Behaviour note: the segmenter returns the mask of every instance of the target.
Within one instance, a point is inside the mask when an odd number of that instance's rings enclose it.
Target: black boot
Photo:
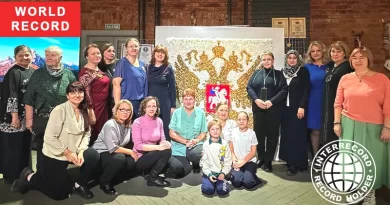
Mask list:
[[[89,188],[85,186],[81,186],[81,185],[77,188],[74,187],[74,191],[83,198],[86,199],[92,199],[94,196],[92,192],[88,189]]]
[[[258,159],[256,163],[258,168],[262,168],[262,167],[264,164],[264,160],[262,160]]]
[[[18,189],[21,194],[25,194],[26,193],[30,190],[31,186],[30,182],[27,179],[27,178],[30,174],[34,173],[32,169],[28,167],[27,167],[23,169],[20,175],[18,182]]]
[[[100,189],[103,190],[104,193],[110,195],[114,195],[116,194],[116,190],[110,185],[109,184],[105,185],[100,185]]]
[[[297,168],[291,165],[290,167],[289,165],[286,175],[291,176],[293,176],[297,174],[298,170]]]
[[[270,162],[265,163],[264,167],[262,169],[266,172],[272,172],[273,170],[272,165],[272,161],[268,161]]]
[[[201,168],[199,164],[194,164],[193,163],[192,168],[194,174],[199,174],[201,170]]]
[[[158,173],[156,171],[152,170],[150,174],[145,176],[145,180],[147,180],[147,185],[149,186],[164,187],[168,187],[172,184],[171,183],[158,176]]]

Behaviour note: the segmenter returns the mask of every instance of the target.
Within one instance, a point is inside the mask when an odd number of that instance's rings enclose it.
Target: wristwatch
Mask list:
[[[335,122],[332,124],[336,125],[337,124],[342,124],[339,122]]]

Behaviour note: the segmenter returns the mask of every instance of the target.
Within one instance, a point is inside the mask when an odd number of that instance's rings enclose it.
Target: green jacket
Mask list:
[[[34,113],[49,113],[54,107],[67,101],[66,94],[66,89],[68,85],[76,80],[75,76],[71,70],[64,68],[61,75],[57,77],[50,75],[45,66],[44,68],[40,68],[34,72],[29,81],[26,92],[24,96],[23,102],[28,105],[32,106],[34,109]],[[61,82],[59,86],[58,93],[56,92],[58,84],[61,78]]]

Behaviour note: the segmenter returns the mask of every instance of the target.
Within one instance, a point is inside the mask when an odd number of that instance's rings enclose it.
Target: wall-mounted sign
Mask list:
[[[272,27],[275,28],[284,28],[284,37],[287,38],[288,38],[288,22],[289,24],[288,18],[272,18]]]
[[[105,24],[105,30],[120,30],[120,24]]]
[[[293,18],[289,18],[289,30],[290,38],[306,38],[306,22],[304,17],[291,17]]]

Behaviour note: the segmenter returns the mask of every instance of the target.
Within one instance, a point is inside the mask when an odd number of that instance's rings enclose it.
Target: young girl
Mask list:
[[[208,123],[208,129],[210,137],[203,145],[203,155],[201,159],[200,165],[203,173],[201,190],[205,195],[210,195],[214,194],[216,188],[217,195],[224,195],[228,194],[229,190],[227,185],[227,181],[225,180],[225,176],[230,172],[232,163],[231,155],[228,143],[220,137],[221,135],[222,126],[218,120],[214,120]]]
[[[233,186],[237,188],[243,186],[248,189],[250,189],[262,183],[262,182],[256,175],[257,168],[256,161],[256,150],[258,142],[254,131],[248,128],[248,121],[249,117],[246,112],[239,112],[238,117],[238,128],[234,128],[230,139],[225,139],[229,141],[230,149],[232,153],[233,164],[232,177],[231,181]]]

